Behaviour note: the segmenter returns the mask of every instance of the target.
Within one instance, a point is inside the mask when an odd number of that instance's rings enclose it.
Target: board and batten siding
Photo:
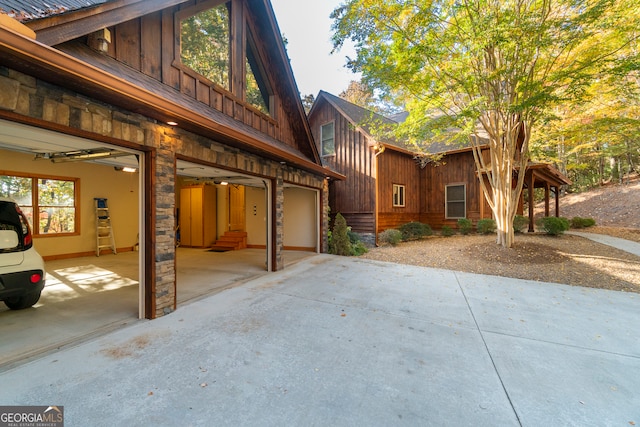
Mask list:
[[[295,134],[279,96],[280,82],[273,79],[278,73],[270,62],[269,56],[258,42],[258,54],[266,70],[265,74],[274,90],[272,115],[265,114],[244,100],[242,87],[245,76],[232,75],[233,87],[228,90],[214,83],[179,63],[179,22],[176,18],[177,13],[196,4],[194,1],[187,3],[124,22],[109,28],[113,39],[108,48],[107,55],[205,104],[271,137],[297,148]],[[233,0],[232,19],[239,24],[231,25],[243,34],[247,32],[244,22],[251,26],[254,20],[243,0]],[[244,58],[236,59],[232,56],[231,61],[236,61],[237,65],[231,64],[231,70],[244,69]],[[244,38],[233,34],[231,43]],[[220,2],[212,1],[211,6],[216,6]],[[254,34],[259,34],[258,29],[252,29]]]
[[[353,231],[360,233],[375,233],[375,154],[370,142],[369,137],[352,124],[329,103],[324,102],[315,110],[311,124],[313,137],[321,153],[321,126],[331,122],[335,122],[335,154],[322,157],[323,165],[338,173],[345,175],[346,179],[342,181],[331,181],[329,191],[329,200],[332,219],[338,213],[342,214]]]
[[[477,175],[474,159],[471,150],[444,156],[440,161],[440,165],[428,164],[422,171],[425,182],[429,182],[429,191],[425,193],[421,210],[420,221],[428,224],[432,227],[438,229],[445,225],[457,229],[457,219],[446,219],[446,207],[445,188],[449,185],[464,184],[466,188],[466,217],[475,222],[481,218],[481,213],[486,218],[491,218],[491,211],[482,193]],[[485,204],[481,210],[481,203]]]
[[[410,222],[420,220],[420,211],[421,199],[425,191],[419,167],[411,156],[387,148],[378,157],[378,174],[377,178],[378,188],[378,218],[377,233],[390,229],[397,229],[400,225]],[[393,206],[393,184],[405,186],[405,207]]]

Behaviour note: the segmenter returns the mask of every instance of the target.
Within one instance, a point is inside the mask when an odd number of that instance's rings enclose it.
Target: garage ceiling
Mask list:
[[[4,149],[31,154],[40,161],[51,161],[55,157],[68,161],[72,156],[74,161],[82,161],[117,167],[129,167],[138,168],[138,161],[135,150],[130,150],[86,139],[0,119],[0,149]],[[195,182],[224,182],[264,188],[264,183],[262,179],[204,165],[178,160],[177,165],[177,175],[188,178]],[[91,158],[92,155],[106,152],[111,151],[107,157],[97,157]],[[69,156],[61,156],[62,152]]]

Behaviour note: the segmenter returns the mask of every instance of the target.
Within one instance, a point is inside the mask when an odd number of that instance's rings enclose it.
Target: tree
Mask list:
[[[307,114],[309,113],[315,101],[315,98],[313,94],[302,95],[301,99],[304,109]]]
[[[338,48],[349,38],[355,43],[356,57],[349,60],[348,67],[361,73],[366,84],[404,102],[410,114],[400,129],[413,143],[418,145],[453,128],[458,129],[455,140],[463,138],[471,145],[479,174],[482,188],[497,222],[497,243],[510,248],[514,243],[513,221],[524,182],[524,173],[530,157],[529,144],[535,125],[548,116],[553,106],[561,102],[581,100],[590,81],[614,68],[616,58],[614,54],[637,38],[632,20],[625,19],[621,26],[615,18],[624,15],[624,2],[612,0],[348,0],[332,12],[334,49]],[[489,157],[480,152],[485,140],[475,137],[484,132],[488,140]]]
[[[374,91],[365,84],[359,81],[352,80],[349,84],[348,88],[339,94],[339,97],[349,102],[367,109],[375,110],[375,106]]]

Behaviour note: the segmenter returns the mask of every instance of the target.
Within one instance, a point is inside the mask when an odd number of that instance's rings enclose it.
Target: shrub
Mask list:
[[[352,247],[348,234],[348,229],[346,221],[342,215],[339,212],[336,216],[334,223],[334,227],[331,234],[331,238],[329,242],[329,252],[332,254],[346,256],[351,255]]]
[[[406,241],[419,239],[434,234],[431,228],[428,224],[424,224],[419,222],[410,222],[400,226],[399,229],[402,235],[402,240]]]
[[[488,234],[492,233],[496,231],[496,224],[495,220],[487,218],[483,219],[480,219],[477,223],[477,229],[478,233],[483,234]]]
[[[521,233],[526,226],[528,225],[529,221],[529,219],[525,216],[519,215],[515,215],[513,222],[513,226],[515,234],[516,233]]]
[[[453,236],[454,235],[454,231],[450,226],[444,225],[441,230],[441,232],[442,236],[447,237]]]
[[[593,218],[589,218],[573,217],[570,221],[570,227],[578,229],[583,228],[594,226],[596,222]]]
[[[554,235],[554,236],[562,234],[569,229],[569,220],[565,218],[559,217],[543,217],[538,221],[538,225],[549,235]]]
[[[460,218],[462,219],[458,219],[457,224],[461,234],[466,235],[470,233],[472,229],[472,221],[468,219],[464,218]]]
[[[348,226],[347,232],[351,245],[351,256],[359,256],[363,254],[368,252],[368,248],[362,240],[360,235],[358,233],[354,232]]]
[[[381,243],[391,244],[389,245],[396,246],[402,239],[402,234],[399,230],[395,229],[389,229],[380,233],[378,238]]]

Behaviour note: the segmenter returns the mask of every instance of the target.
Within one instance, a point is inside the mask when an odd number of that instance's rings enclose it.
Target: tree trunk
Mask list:
[[[496,113],[492,113],[480,120],[489,135],[489,143],[490,165],[486,164],[481,151],[482,141],[476,137],[472,137],[472,142],[474,157],[482,190],[491,208],[496,222],[497,231],[496,242],[506,248],[511,248],[514,243],[514,232],[513,223],[522,189],[529,157],[528,149],[530,126],[517,115],[509,114],[502,118]],[[486,172],[490,188],[488,189],[483,178]]]

